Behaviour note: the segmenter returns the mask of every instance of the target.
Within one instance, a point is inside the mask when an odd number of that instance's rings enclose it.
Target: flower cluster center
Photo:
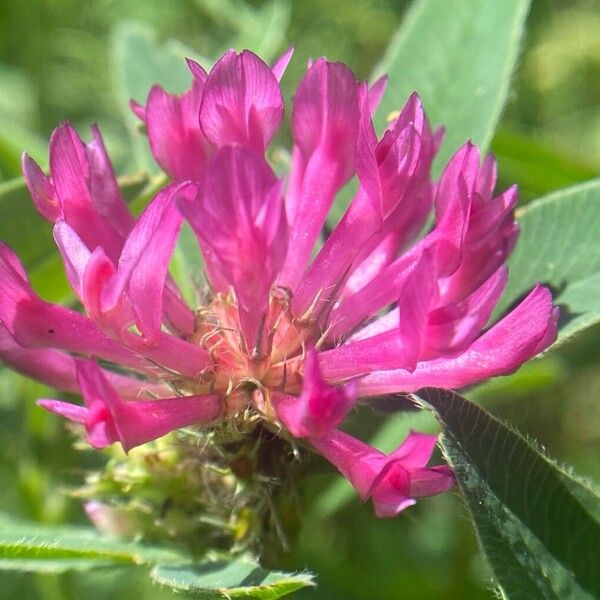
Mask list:
[[[223,397],[228,414],[234,415],[252,404],[268,417],[271,413],[269,391],[276,391],[294,395],[301,391],[303,375],[301,369],[307,346],[318,339],[319,332],[312,327],[293,318],[289,305],[289,297],[285,290],[275,287],[271,290],[268,305],[256,343],[250,348],[241,333],[237,300],[233,293],[217,293],[208,305],[199,308],[196,312],[195,332],[190,340],[208,350],[213,364],[202,374],[196,393],[217,393]]]

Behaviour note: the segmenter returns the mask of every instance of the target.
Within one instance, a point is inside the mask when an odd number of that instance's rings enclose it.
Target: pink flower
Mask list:
[[[363,500],[372,497],[377,515],[392,516],[422,496],[443,492],[453,484],[448,467],[426,467],[437,438],[413,432],[396,451],[387,456],[338,430],[348,412],[374,395],[415,391],[424,386],[458,388],[513,371],[555,341],[557,313],[548,290],[538,284],[516,308],[490,327],[489,320],[507,282],[506,261],[519,233],[512,213],[518,197],[514,188],[495,196],[495,161],[467,142],[450,160],[438,182],[431,181],[430,168],[443,134],[431,130],[416,93],[379,140],[370,119],[385,89],[385,78],[369,88],[344,65],[320,59],[311,64],[295,95],[291,118],[294,143],[288,180],[277,178],[265,156],[283,118],[284,105],[279,82],[292,55],[289,50],[271,68],[250,52],[227,52],[208,73],[189,60],[193,81],[190,91],[175,97],[155,85],[144,106],[132,103],[134,111],[145,122],[153,155],[173,181],[160,191],[136,220],[126,208],[98,130],[89,144],[83,143],[68,123],[60,126],[51,137],[49,176],[25,155],[22,169],[40,215],[54,224],[54,235],[69,282],[85,313],[47,303],[32,291],[21,263],[8,247],[0,246],[0,355],[7,364],[55,387],[83,394],[85,406],[44,399],[39,404],[85,426],[89,443],[98,448],[117,441],[127,450],[184,426],[211,427],[215,421],[246,418],[262,421],[286,439],[301,438],[349,479]],[[194,228],[203,256],[211,295],[202,306],[187,306],[168,270],[184,219]],[[339,190],[355,176],[359,187],[346,213],[321,246],[320,241],[326,216]],[[419,237],[432,212],[432,226]]]
[[[439,493],[450,489],[454,483],[452,471],[446,466],[426,467],[437,441],[437,436],[411,432],[400,446],[394,451],[387,455],[338,430],[332,430],[329,434],[321,438],[312,439],[313,446],[321,453],[350,481],[363,501],[372,498],[377,517],[391,517],[415,503],[415,498]]]
[[[221,415],[221,404],[218,395],[174,397],[155,400],[125,401],[118,395],[98,366],[94,361],[79,361],[76,366],[77,381],[85,402],[83,407],[55,400],[38,400],[39,405],[72,421],[84,424],[87,434],[87,443],[96,448],[103,448],[117,441],[127,450],[162,436],[175,429],[191,425],[209,423]]]

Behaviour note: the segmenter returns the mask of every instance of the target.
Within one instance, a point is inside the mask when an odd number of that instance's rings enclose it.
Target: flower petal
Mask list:
[[[434,310],[429,314],[426,339],[426,343],[430,353],[437,354],[452,351],[463,350],[475,340],[485,326],[506,286],[508,278],[508,269],[504,264],[478,289],[464,300],[457,303],[450,304]]]
[[[330,319],[330,339],[336,340],[350,333],[360,324],[376,314],[387,306],[397,301],[408,281],[412,273],[417,267],[420,261],[423,250],[423,245],[415,247],[395,260],[359,291],[343,299],[338,307],[332,311]]]
[[[88,410],[85,423],[89,442],[96,447],[103,447],[116,441],[120,442],[126,452],[134,447],[163,436],[171,431],[186,426],[209,423],[221,414],[221,402],[216,395],[179,397],[145,401],[123,401],[109,383],[96,363],[92,361],[78,361],[77,366],[77,379]]]
[[[77,405],[70,403],[52,399],[41,399],[36,402],[36,404],[52,413],[63,417],[72,422],[83,424],[85,423],[88,411],[86,407]]]
[[[310,350],[304,362],[304,375],[303,388],[300,397],[285,396],[276,406],[277,414],[288,430],[296,437],[321,437],[341,423],[348,412],[355,403],[355,384],[352,382],[343,388],[327,385],[320,372],[316,350]]]
[[[49,177],[45,175],[37,163],[26,154],[22,154],[22,170],[26,184],[36,207],[40,214],[47,220],[52,222],[61,217],[62,213],[60,203],[53,185]]]
[[[362,375],[375,370],[380,371],[401,368],[413,371],[421,355],[425,343],[428,313],[435,293],[435,275],[433,263],[430,253],[426,251],[412,270],[408,272],[398,302],[398,326],[369,338],[352,341],[327,351],[320,353],[320,363],[325,377],[331,381]]]
[[[260,325],[266,309],[270,289],[283,262],[287,248],[286,244],[287,230],[282,195],[282,186],[260,153],[248,148],[230,147],[221,150],[216,154],[194,200],[181,200],[180,205],[181,211],[189,220],[198,237],[204,253],[208,259],[211,282],[215,272],[233,287],[237,297],[244,334],[249,348],[256,348]]]
[[[200,108],[200,125],[207,139],[218,147],[233,145],[243,145],[252,147],[263,153],[275,134],[283,115],[283,99],[276,76],[270,68],[255,54],[247,50],[239,54],[230,50],[218,61],[210,72],[206,84]]]
[[[396,392],[404,392],[415,391],[422,387],[430,386],[454,389],[461,388],[494,376],[510,374],[523,363],[545,349],[556,340],[558,311],[552,306],[551,292],[539,284],[517,307],[480,337],[463,352],[452,358],[439,358],[419,363],[414,371],[400,370],[372,372],[358,382],[359,395],[375,395]]]
[[[145,119],[151,151],[156,160],[169,176],[176,180],[199,179],[204,171],[212,150],[211,146],[201,129],[198,120],[199,111],[203,95],[204,85],[195,77],[190,89],[181,95],[170,94],[158,85],[153,86],[149,93],[145,110]]]
[[[98,126],[91,126],[92,140],[85,147],[89,168],[89,187],[91,196],[99,215],[108,221],[119,234],[124,237],[128,234],[134,223],[134,219],[128,209],[119,188],[114,170],[109,158],[101,135]]]
[[[453,477],[447,466],[426,468],[434,447],[437,436],[433,436],[412,432],[398,449],[387,455],[338,430],[334,430],[324,437],[310,439],[312,445],[346,477],[356,490],[363,502],[371,496],[377,517],[391,517],[414,503],[416,497],[436,494],[449,489],[453,484]]]
[[[383,97],[388,84],[389,79],[387,75],[383,75],[375,81],[369,89],[369,108],[372,115],[375,114],[380,104]]]
[[[360,91],[361,87],[350,70],[341,63],[333,63],[321,58],[312,65],[298,87],[294,100],[292,127],[295,142],[302,157],[303,165],[303,174],[300,198],[297,203],[290,235],[289,253],[279,282],[293,290],[300,279],[336,194],[354,173],[356,149],[360,120]]]
[[[66,122],[53,132],[50,142],[50,168],[54,187],[61,206],[62,217],[78,234],[90,250],[101,245],[112,258],[117,259],[123,243],[123,232],[131,226],[132,219],[128,216],[117,189],[114,174],[106,156],[98,132],[94,131],[94,138],[89,151],[71,126]],[[110,221],[116,214],[119,219],[114,223]],[[98,197],[94,194],[107,194],[106,197]]]
[[[353,260],[373,234],[381,229],[384,217],[382,205],[381,188],[375,154],[376,138],[369,112],[366,86],[359,88],[360,118],[356,159],[358,176],[362,184],[348,209],[323,246],[299,283],[293,297],[293,310],[295,315],[303,315],[307,308],[312,305],[315,298],[319,295],[319,304],[329,307],[339,288],[339,283]]]
[[[128,299],[126,312],[117,311],[118,315],[131,314],[136,326],[148,342],[152,342],[160,333],[163,320],[163,300],[169,263],[181,225],[182,219],[175,202],[175,196],[181,189],[182,185],[172,184],[158,193],[139,218],[126,240],[119,258],[118,267],[113,274],[107,272],[103,277],[104,284],[101,289],[88,287],[88,298],[83,300],[86,306],[91,308],[90,295],[99,297],[100,302],[92,312],[99,309],[100,313],[107,314],[125,304],[125,293]],[[91,257],[86,269],[86,278],[88,282],[98,282],[97,276],[91,277],[91,267]],[[94,259],[95,263],[100,259],[96,250]],[[109,267],[105,258],[103,270]]]
[[[278,82],[280,82],[291,60],[295,50],[294,46],[290,46],[274,63],[271,68],[272,71]]]
[[[65,352],[53,349],[25,348],[18,344],[4,325],[0,321],[0,359],[14,370],[56,389],[72,392],[79,392],[75,372],[75,359]],[[169,390],[161,384],[153,381],[146,381],[111,372],[105,372],[105,376],[121,395],[128,398],[155,397],[163,397]]]
[[[53,388],[74,392],[78,391],[75,375],[74,359],[66,353],[55,350],[43,349],[33,349],[25,348],[18,344],[5,326],[0,321],[0,359],[11,368],[27,376],[37,380]]]

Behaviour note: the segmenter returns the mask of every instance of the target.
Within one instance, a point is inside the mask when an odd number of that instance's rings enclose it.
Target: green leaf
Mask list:
[[[498,169],[502,188],[517,182],[521,198],[525,197],[532,198],[595,177],[598,171],[591,166],[573,158],[571,154],[542,143],[531,137],[501,127],[496,133],[491,145],[491,149],[498,162]]]
[[[201,304],[199,295],[199,291],[207,285],[204,279],[204,265],[203,258],[196,237],[188,223],[184,223],[170,265],[170,272],[184,299],[190,306],[195,307]]]
[[[558,191],[529,204],[517,212],[521,233],[515,251],[509,261],[510,276],[508,287],[497,312],[504,310],[525,293],[539,280],[553,288],[555,301],[561,308],[559,344],[564,342],[580,331],[600,322],[600,245],[598,235],[600,228],[600,181],[599,179]]]
[[[50,250],[54,245],[51,232],[51,227],[37,212],[30,197],[22,178],[17,178],[0,184],[0,239],[12,247],[19,255],[22,261],[30,268],[36,267],[46,259]]]
[[[37,291],[43,294],[44,298],[59,302],[70,295],[69,287],[62,272],[62,264],[52,237],[51,225],[44,220],[36,211],[22,177],[0,184],[0,239],[14,249],[25,266],[32,279],[32,284]]]
[[[115,540],[103,536],[94,529],[65,526],[49,526],[37,523],[27,523],[19,522],[7,515],[0,515],[0,570],[14,570],[56,572],[114,565],[147,565],[162,562],[182,561],[181,555],[169,549]]]
[[[179,42],[171,40],[161,46],[157,43],[155,31],[143,24],[132,22],[122,22],[113,30],[112,42],[113,54],[112,58],[114,82],[117,99],[134,145],[137,167],[157,174],[159,170],[149,151],[146,136],[142,133],[139,120],[133,114],[128,105],[131,98],[144,105],[149,91],[153,84],[159,84],[172,93],[181,93],[191,86],[192,77],[185,62],[186,57],[194,58],[207,67],[208,61]]]
[[[504,597],[510,600],[588,600],[600,597],[600,571],[597,559],[600,546],[600,495],[590,484],[577,479],[568,471],[547,458],[527,439],[479,407],[452,391],[429,388],[418,392],[420,405],[433,410],[444,429],[441,444],[444,454],[456,474],[457,482],[471,513],[480,543]]]
[[[285,35],[289,25],[291,14],[291,2],[287,0],[271,0],[254,7],[242,0],[196,0],[197,4],[217,23],[233,30],[233,36],[228,42],[227,48],[232,47],[238,49],[246,48],[255,52],[266,62],[273,60],[285,41]]]
[[[382,61],[375,70],[374,78],[386,73],[390,76],[389,84],[376,118],[378,130],[382,130],[390,113],[400,110],[412,92],[416,91],[420,94],[431,123],[446,126],[446,137],[435,164],[437,172],[453,152],[469,138],[486,151],[491,140],[506,99],[512,74],[518,55],[520,43],[530,0],[418,0],[413,6],[391,43]]]
[[[188,563],[165,565],[158,565],[152,569],[151,576],[155,581],[176,590],[194,592],[201,598],[206,600],[217,599],[250,599],[275,600],[305,587],[314,585],[313,576],[307,573],[292,574],[266,571],[253,561],[239,559],[234,561],[220,561],[197,563]]]
[[[0,95],[0,179],[6,179],[18,175],[21,169],[20,162],[21,153],[25,150],[32,156],[43,164],[46,159],[47,152],[45,141],[38,135],[31,132],[35,129],[37,118],[37,102],[35,85],[27,74],[19,69],[0,63],[0,89],[11,91]]]

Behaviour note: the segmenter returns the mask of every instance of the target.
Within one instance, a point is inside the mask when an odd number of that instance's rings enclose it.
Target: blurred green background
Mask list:
[[[84,134],[90,123],[99,123],[119,174],[131,175],[140,169],[139,155],[131,149],[139,140],[127,115],[124,57],[131,34],[151,45],[167,43],[173,51],[213,60],[227,47],[256,49],[269,61],[292,42],[297,52],[282,84],[289,99],[309,57],[324,55],[348,63],[360,78],[368,77],[398,26],[408,3],[397,0],[320,0],[249,2],[238,0],[176,0],[153,2],[138,0],[0,0],[0,184],[19,176],[19,155],[25,149],[44,164],[49,133],[62,120],[69,119]],[[426,500],[393,520],[375,520],[370,506],[361,506],[339,483],[329,487],[334,478],[316,480],[308,487],[305,525],[286,567],[317,572],[319,588],[298,593],[300,598],[409,600],[493,598],[489,580],[465,510],[456,493]],[[525,43],[507,108],[491,147],[500,161],[501,184],[519,183],[523,202],[563,186],[593,177],[600,171],[600,3],[596,0],[534,0]],[[535,439],[557,459],[571,464],[582,474],[600,481],[600,351],[597,327],[555,353],[528,365],[516,375],[467,393]],[[100,462],[97,456],[72,450],[73,440],[59,421],[34,406],[33,399],[49,394],[43,387],[0,368],[0,510],[27,519],[52,523],[85,521],[81,508],[63,492],[81,481],[83,470]],[[0,573],[0,598],[63,600],[79,598],[169,598],[175,595],[146,583],[142,575],[112,572],[64,576]],[[352,427],[373,433],[382,418],[369,410],[356,415]],[[384,435],[398,440],[415,416],[392,417]],[[145,63],[140,70],[157,66]]]

